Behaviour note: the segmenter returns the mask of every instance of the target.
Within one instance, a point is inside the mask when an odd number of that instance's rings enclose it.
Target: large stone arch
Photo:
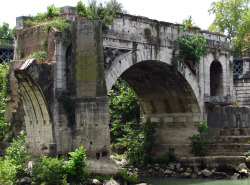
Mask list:
[[[105,74],[108,93],[119,76],[122,77],[134,90],[138,98],[142,111],[142,122],[152,121],[157,123],[156,143],[154,151],[154,155],[159,156],[164,154],[167,150],[169,144],[177,148],[176,154],[180,156],[189,156],[190,154],[189,142],[188,137],[196,133],[195,124],[193,123],[201,121],[200,95],[198,82],[188,67],[181,63],[178,65],[178,72],[174,72],[173,68],[171,65],[171,52],[161,51],[156,54],[154,50],[146,50],[133,52],[129,52],[121,58],[117,60],[114,60],[110,68],[106,69]]]
[[[36,59],[30,59],[25,61],[19,62],[16,67],[14,72],[18,82],[20,91],[20,97],[22,100],[25,114],[24,118],[27,137],[26,138],[27,149],[32,152],[36,154],[54,154],[56,151],[56,146],[54,143],[54,137],[53,137],[51,116],[49,112],[47,102],[44,94],[41,88],[38,83],[40,74],[42,76],[41,68],[43,67],[38,65]]]
[[[122,56],[124,58],[117,57],[117,59],[113,61],[112,65],[107,69],[105,71],[105,76],[107,87],[107,91],[109,92],[116,81],[121,75],[122,73],[135,64],[144,61],[160,61],[169,65],[171,65],[171,59],[172,53],[168,50],[162,50],[157,53],[156,53],[154,49],[147,49],[143,50],[134,52],[131,51],[127,53]],[[187,81],[192,88],[194,93],[198,100],[200,99],[199,85],[196,78],[191,71],[185,64],[179,62],[178,71]]]

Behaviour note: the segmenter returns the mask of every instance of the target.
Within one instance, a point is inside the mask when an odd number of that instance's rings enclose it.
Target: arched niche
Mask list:
[[[222,96],[223,94],[223,86],[222,81],[223,83],[223,77],[222,72],[223,72],[221,63],[218,61],[213,61],[210,67],[210,95],[213,96]]]

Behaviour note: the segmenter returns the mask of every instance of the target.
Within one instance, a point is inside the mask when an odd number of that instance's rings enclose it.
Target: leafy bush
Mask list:
[[[65,164],[66,173],[70,182],[71,181],[78,183],[82,181],[84,181],[89,178],[90,175],[91,174],[83,169],[88,165],[86,161],[85,149],[82,147],[81,147],[72,152],[69,153],[71,157],[70,156],[70,160],[65,162],[66,166]]]
[[[63,159],[53,158],[42,155],[40,161],[34,164],[33,169],[31,172],[31,175],[34,181],[40,183],[47,182],[45,183],[49,185],[58,184],[65,184],[67,183],[66,178],[63,162],[64,161]]]
[[[247,157],[250,156],[250,150],[247,151],[249,152],[244,152],[243,155]]]
[[[9,92],[10,94],[9,77],[9,68],[7,64],[8,63],[3,63],[5,64],[0,64],[0,141],[7,138],[9,132],[10,132],[8,128],[9,128],[10,124],[6,122],[5,117],[5,106],[7,101],[6,97]]]
[[[127,148],[126,155],[127,158],[129,162],[136,165],[141,164],[151,163],[152,161],[151,151],[154,144],[155,138],[154,136],[156,123],[152,122],[146,122],[137,130],[133,132],[132,131],[127,134],[126,137],[122,138],[119,139],[123,145]]]
[[[118,3],[116,0],[112,0],[108,2],[104,5],[101,3],[97,4],[97,2],[96,0],[92,0],[91,2],[90,0],[89,6],[85,6],[81,1],[78,2],[76,8],[77,6],[77,12],[78,16],[82,17],[86,17],[87,19],[96,20],[100,20],[103,24],[103,29],[106,30],[107,30],[109,25],[113,22],[114,18],[116,12],[125,12],[122,8],[122,4]]]
[[[44,30],[47,34],[51,26],[56,27],[56,29],[60,32],[69,32],[69,30],[71,26],[71,24],[66,22],[63,18],[60,17],[60,8],[58,8],[53,5],[47,7],[47,12],[43,13],[37,13],[37,15],[32,17],[25,22],[26,25],[34,25],[46,22],[48,22],[45,26]]]
[[[205,156],[208,151],[207,146],[206,148],[206,144],[210,143],[209,142],[209,140],[206,140],[203,134],[208,128],[207,124],[205,123],[198,123],[196,124],[197,128],[197,129],[199,133],[199,134],[194,135],[188,138],[192,141],[191,142],[190,146],[192,147],[192,151],[190,152],[194,153],[195,156]]]
[[[47,7],[47,12],[43,13],[37,13],[37,15],[32,17],[32,18],[27,20],[25,23],[27,25],[33,25],[45,22],[54,20],[58,18],[60,14],[60,8],[55,7],[54,5],[51,5]]]
[[[206,53],[206,49],[207,45],[206,44],[206,40],[204,36],[202,35],[198,35],[193,34],[189,35],[185,35],[180,38],[179,46],[180,48],[180,57],[186,60],[192,61],[199,62],[201,56]]]
[[[84,168],[88,165],[86,162],[86,158],[85,151],[83,147],[81,147],[72,152],[69,153],[71,157],[70,157],[69,161],[64,161],[63,157],[61,159],[43,156],[42,154],[41,159],[41,160],[34,164],[33,171],[32,169],[31,175],[34,181],[39,183],[43,183],[44,182],[47,184],[66,184],[68,180],[70,182],[79,183],[89,178],[89,172],[85,171]]]
[[[24,131],[21,131],[16,141],[14,138],[10,146],[10,147],[7,148],[7,155],[5,156],[5,160],[0,159],[0,184],[11,184],[11,182],[15,184],[18,183],[19,179],[23,174],[25,169],[24,166],[25,161],[29,158],[30,158],[31,155],[27,155],[26,151],[26,147],[24,146],[23,145],[25,141],[25,138]]]
[[[118,173],[118,178],[121,183],[125,183],[125,182],[129,184],[135,184],[137,180],[138,175],[135,175],[137,174],[131,176],[127,175],[127,170],[125,167],[123,170],[119,170]]]
[[[51,22],[45,25],[44,31],[48,34],[49,30],[50,27],[54,27],[60,32],[66,32],[66,33],[70,31],[71,24],[65,21],[65,20],[61,18],[57,18],[55,19]]]
[[[47,56],[47,53],[44,51],[40,51],[36,52],[30,53],[32,54],[25,59],[31,59],[35,58],[38,62],[42,62],[46,60]]]
[[[17,177],[17,170],[15,166],[13,165],[12,164],[10,161],[6,160],[2,160],[1,156],[0,159],[0,184],[17,184],[19,181]]]
[[[145,39],[146,37],[147,41],[150,41],[152,38],[152,30],[149,28],[145,28],[144,31]]]

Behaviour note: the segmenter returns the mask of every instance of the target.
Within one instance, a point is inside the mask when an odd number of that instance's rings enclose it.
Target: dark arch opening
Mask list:
[[[122,74],[121,76],[132,88],[135,92],[140,102],[142,109],[143,113],[147,114],[162,113],[167,113],[182,112],[180,113],[189,112],[193,112],[192,105],[198,105],[197,100],[193,91],[191,87],[183,76],[179,73],[176,74],[171,66],[162,62],[154,61],[145,61],[134,65]]]
[[[135,93],[141,108],[141,123],[150,122],[156,122],[156,138],[154,148],[152,151],[152,156],[163,156],[168,150],[168,146],[176,147],[176,156],[190,156],[189,150],[190,142],[187,138],[196,133],[195,123],[200,121],[200,108],[194,92],[191,86],[185,78],[179,73],[175,73],[172,66],[160,61],[142,61],[132,66],[122,73],[120,77],[129,84]]]
[[[210,67],[210,95],[213,96],[222,96],[223,94],[222,77],[222,66],[220,62],[218,61],[213,61]]]

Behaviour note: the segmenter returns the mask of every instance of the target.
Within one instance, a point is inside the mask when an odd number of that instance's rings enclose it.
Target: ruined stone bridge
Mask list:
[[[156,129],[156,145],[154,149],[154,155],[159,156],[165,153],[170,145],[177,147],[177,156],[191,156],[188,137],[196,133],[195,123],[208,120],[208,105],[220,104],[224,105],[233,103],[234,99],[233,74],[230,63],[234,59],[230,53],[231,46],[223,35],[193,28],[188,32],[180,31],[179,25],[160,21],[161,26],[158,32],[154,26],[160,22],[146,18],[122,14],[118,14],[108,31],[102,31],[101,22],[81,19],[76,16],[76,7],[61,7],[61,15],[72,25],[70,33],[60,33],[52,26],[47,36],[42,30],[43,25],[24,28],[24,22],[28,17],[17,17],[17,34],[15,52],[15,62],[11,63],[12,93],[12,103],[8,106],[16,111],[9,116],[12,120],[15,131],[25,129],[27,134],[27,146],[29,150],[37,154],[65,154],[82,145],[86,148],[87,155],[98,159],[109,155],[110,151],[109,116],[109,102],[108,94],[117,79],[121,77],[130,85],[137,95],[142,114],[141,119],[142,123],[148,121],[156,122],[158,125]],[[192,33],[203,35],[207,40],[207,53],[201,57],[200,61],[196,66],[189,63],[179,62],[177,68],[178,72],[175,71],[171,61],[174,51],[178,51],[174,44],[180,36]],[[42,50],[41,44],[44,38],[47,42],[47,60],[41,63],[35,59],[25,59],[33,52]],[[152,31],[153,40],[148,41],[143,32],[149,27]],[[162,39],[160,43],[156,43],[158,38]],[[59,100],[64,95],[64,102]],[[17,82],[13,81],[15,75]]]

